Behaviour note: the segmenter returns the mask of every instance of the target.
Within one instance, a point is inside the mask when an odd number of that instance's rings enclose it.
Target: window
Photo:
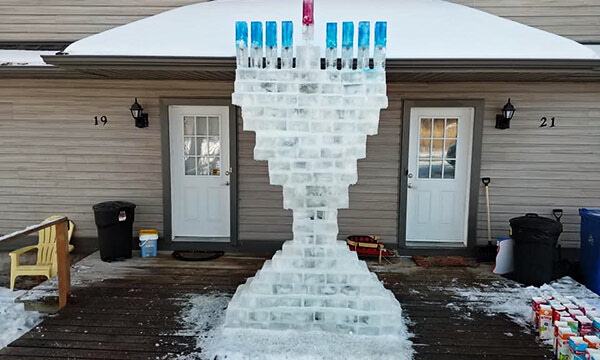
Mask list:
[[[221,149],[220,116],[184,116],[184,138],[183,145],[185,168],[185,175],[220,176],[221,164]]]
[[[420,118],[419,141],[418,178],[427,179],[454,179],[455,175],[457,138],[458,130],[458,118]]]

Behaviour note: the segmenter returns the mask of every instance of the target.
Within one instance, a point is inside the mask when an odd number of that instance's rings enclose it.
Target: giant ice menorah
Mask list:
[[[402,330],[401,307],[393,295],[344,242],[338,240],[337,209],[349,207],[349,185],[357,184],[357,160],[366,157],[366,137],[377,133],[380,109],[387,107],[385,68],[386,22],[377,22],[375,26],[373,68],[370,63],[370,22],[359,22],[358,28],[357,60],[354,64],[354,22],[342,23],[341,61],[338,61],[338,23],[328,23],[326,27],[325,62],[322,67],[320,47],[312,44],[313,32],[312,1],[305,1],[303,24],[304,44],[295,48],[295,64],[293,56],[293,22],[281,22],[281,56],[278,60],[277,23],[266,21],[264,38],[262,22],[251,22],[249,43],[247,22],[236,22],[237,68],[233,103],[242,108],[243,129],[256,132],[254,159],[268,161],[270,184],[283,186],[284,208],[293,210],[293,240],[287,242],[255,275],[238,288],[227,309],[225,327],[238,328],[314,330],[369,335],[398,334]]]

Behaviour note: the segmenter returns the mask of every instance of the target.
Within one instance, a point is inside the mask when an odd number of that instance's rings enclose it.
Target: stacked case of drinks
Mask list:
[[[533,312],[532,321],[535,328],[538,332],[540,340],[551,341],[556,359],[561,360],[600,360],[600,315],[595,307],[572,296],[539,296],[532,298],[532,308]]]

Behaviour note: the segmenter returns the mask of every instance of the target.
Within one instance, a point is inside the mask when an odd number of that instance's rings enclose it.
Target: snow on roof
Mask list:
[[[587,47],[591,49],[595,52],[600,56],[600,45],[586,45]]]
[[[407,59],[600,59],[594,51],[569,39],[502,18],[468,7],[439,0],[315,0],[315,40],[317,44],[324,44],[326,22],[355,21],[388,21],[388,58]],[[294,20],[294,40],[297,45],[301,39],[301,18],[302,0],[218,0],[181,7],[82,39],[70,45],[65,51],[71,55],[164,56],[215,57],[235,57],[234,36],[234,25],[236,21],[277,21]]]
[[[43,55],[54,55],[56,51],[43,51],[21,50],[0,50],[0,66],[52,66],[45,63],[41,57]]]

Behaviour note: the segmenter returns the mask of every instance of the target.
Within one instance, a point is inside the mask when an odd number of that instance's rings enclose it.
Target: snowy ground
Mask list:
[[[14,300],[17,296],[22,295],[25,291],[12,291],[8,288],[0,287],[0,349],[5,347],[10,343],[18,338],[41,322],[44,316],[37,312],[25,311],[23,303],[15,303]]]
[[[227,305],[231,296],[227,294],[195,295],[190,300],[190,306],[185,310],[181,320],[183,324],[189,327],[182,335],[193,335],[197,337],[197,345],[198,353],[177,356],[177,360],[207,359],[250,360],[302,360],[347,359],[410,360],[413,355],[412,344],[409,339],[410,335],[407,331],[402,337],[392,336],[384,336],[378,337],[334,334],[314,331],[300,333],[293,331],[245,330],[241,329],[223,329],[222,326]]]
[[[468,299],[469,308],[465,308],[453,303],[447,304],[447,307],[463,311],[465,317],[469,318],[469,311],[476,310],[482,311],[491,316],[499,314],[505,314],[516,323],[528,328],[532,317],[531,298],[542,294],[551,295],[574,296],[581,300],[584,300],[590,304],[600,308],[600,297],[577,282],[569,277],[565,277],[540,287],[523,287],[517,283],[495,282],[488,284],[482,284],[478,287],[466,288],[451,287],[447,289],[458,297]]]

